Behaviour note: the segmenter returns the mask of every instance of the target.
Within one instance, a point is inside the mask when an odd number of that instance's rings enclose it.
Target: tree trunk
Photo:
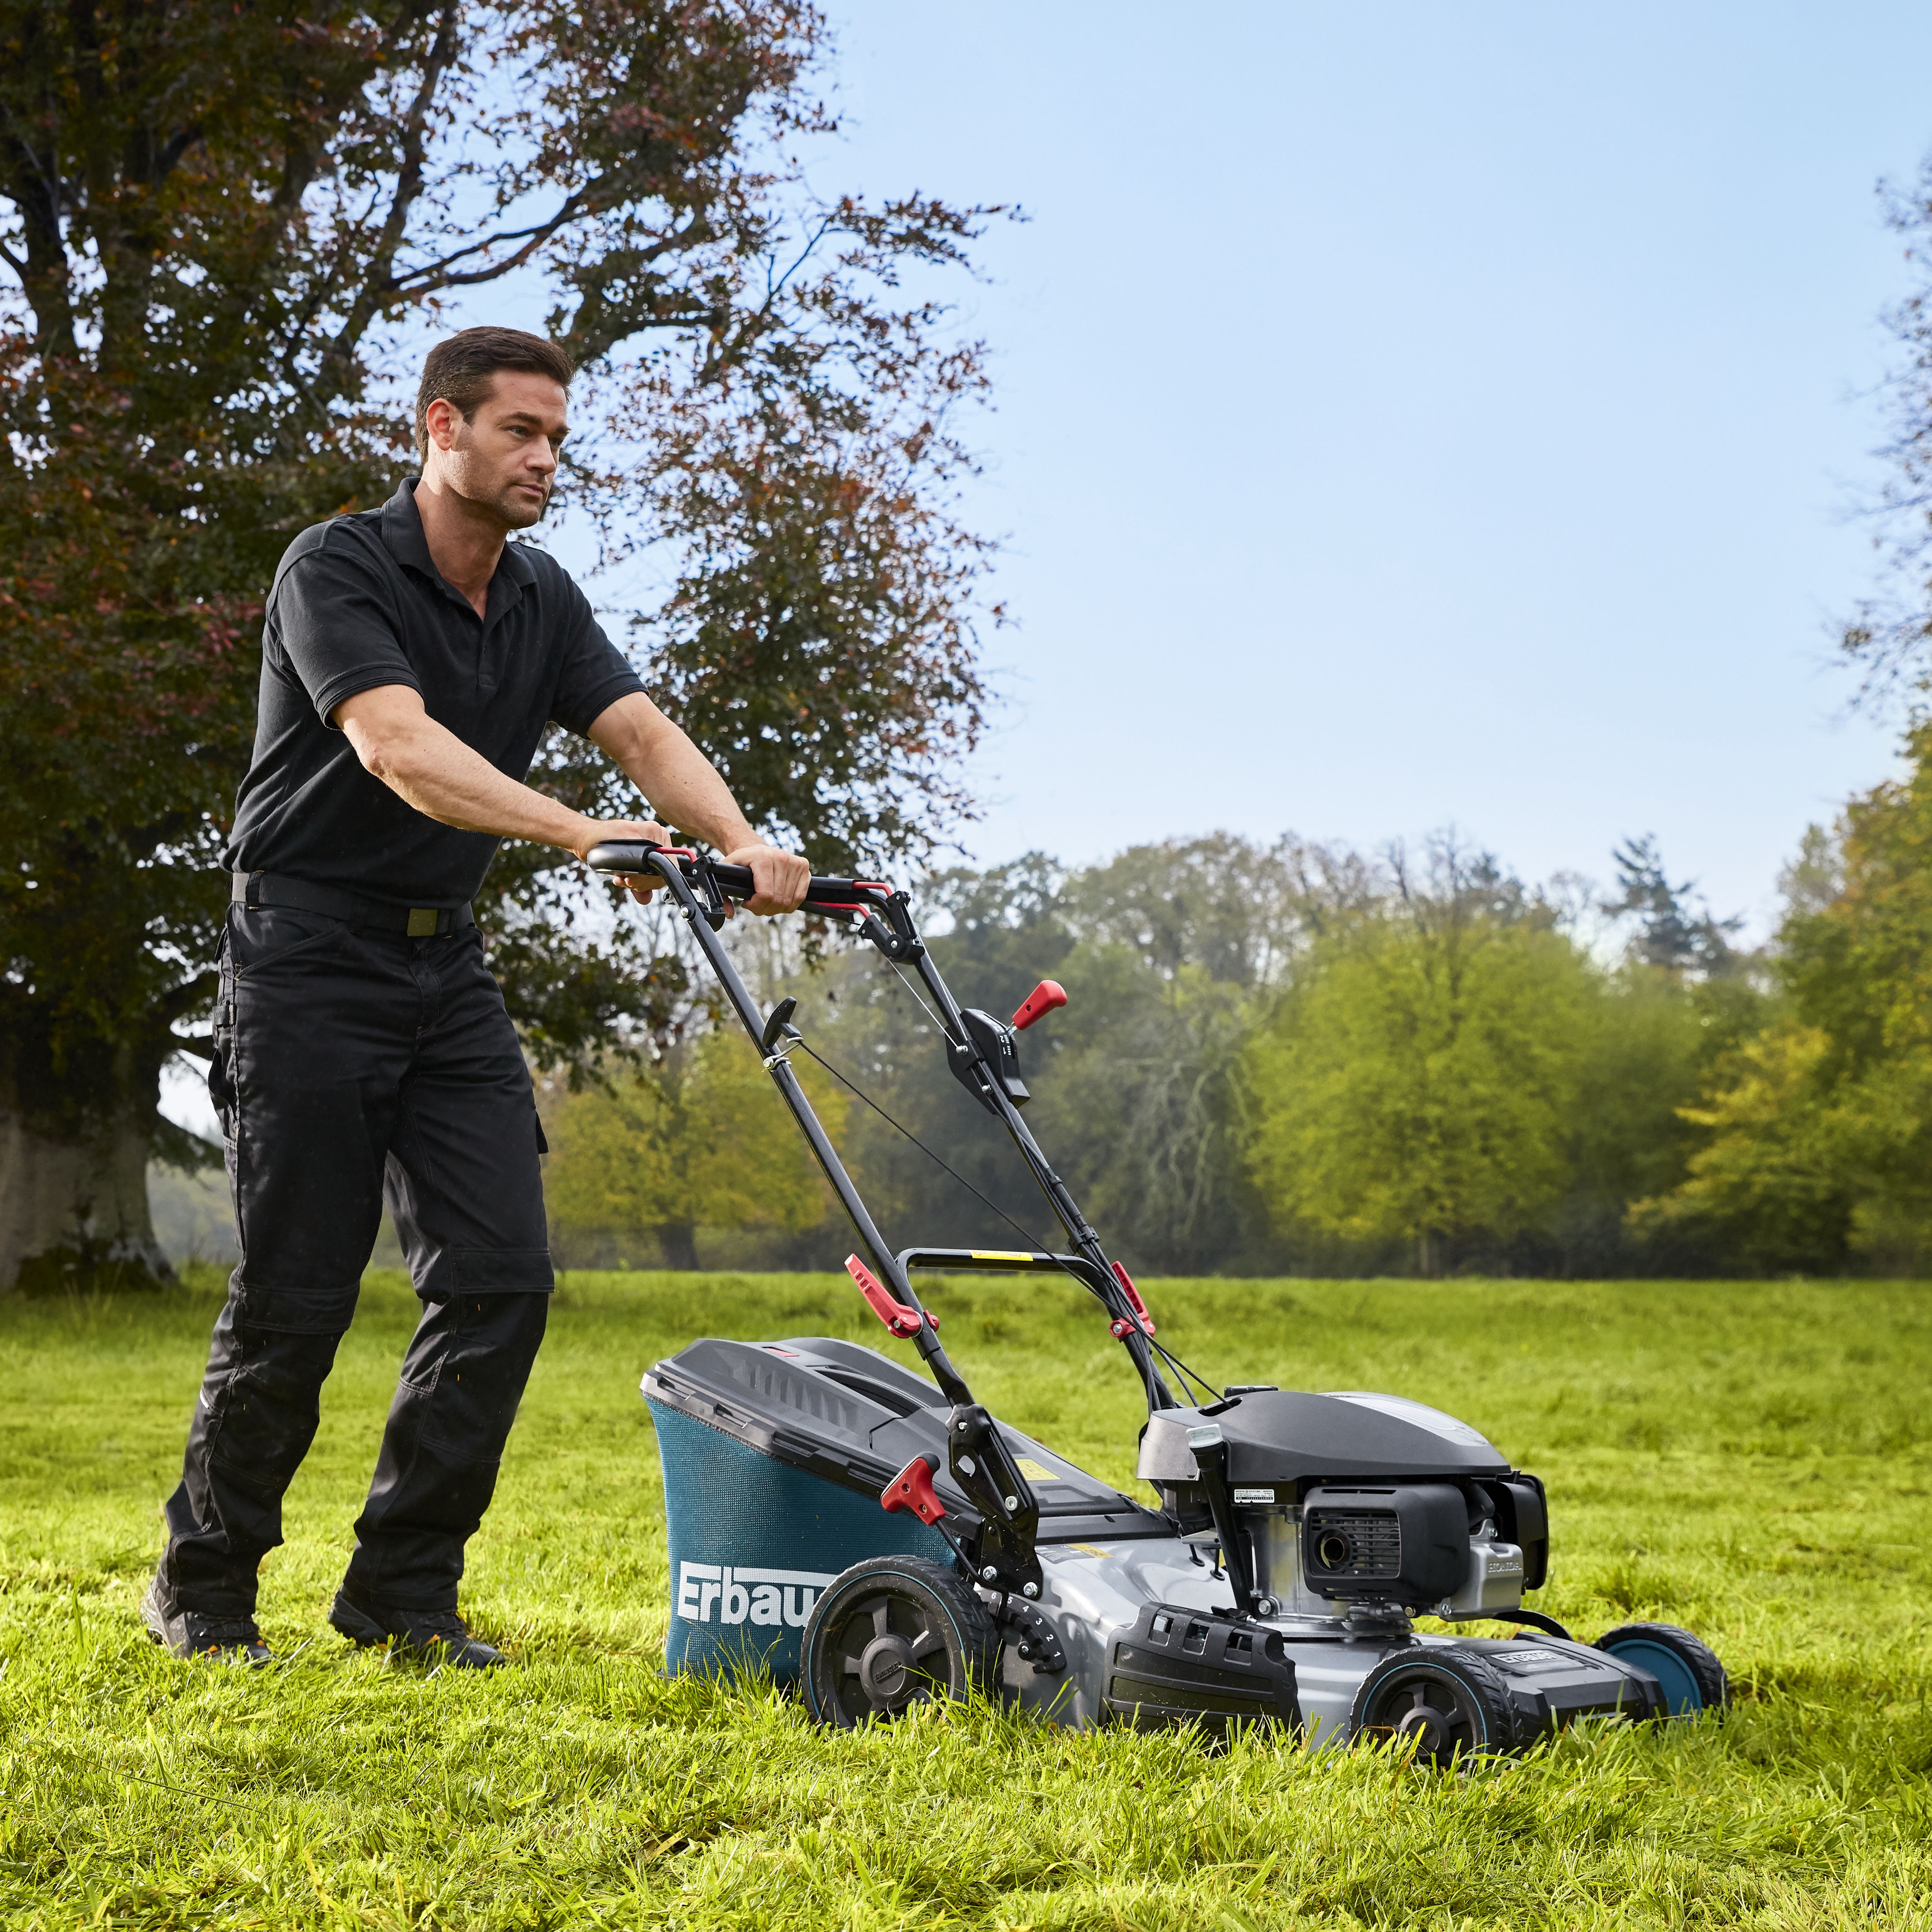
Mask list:
[[[150,1286],[175,1280],[173,1271],[156,1241],[150,1216],[146,1178],[155,1112],[155,1093],[124,1091],[118,1104],[103,1115],[61,1131],[19,1106],[17,1094],[0,1099],[0,1291]],[[130,1066],[123,1088],[140,1085]]]
[[[667,1267],[673,1269],[695,1271],[700,1267],[695,1246],[694,1224],[688,1221],[661,1226],[658,1231]]]

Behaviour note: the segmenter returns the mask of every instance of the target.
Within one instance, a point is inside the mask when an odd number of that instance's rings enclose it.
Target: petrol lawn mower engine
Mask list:
[[[1510,1468],[1477,1432],[1439,1411],[1401,1397],[1357,1392],[1317,1395],[1240,1387],[1208,1412],[1156,1412],[1144,1430],[1137,1474],[1154,1485],[1184,1534],[1217,1531],[1217,1513],[1225,1508],[1252,1556],[1254,1604],[1259,1614],[1318,1618],[1424,1612],[1448,1620],[1511,1613],[1545,1580],[1549,1536],[1540,1479]],[[1340,1466],[1352,1472],[1346,1480],[1324,1474]]]
[[[1204,1384],[1169,1353],[1132,1279],[1112,1260],[1024,1124],[1016,1035],[1066,999],[1046,981],[1009,1022],[956,1005],[914,925],[906,895],[869,882],[814,879],[807,907],[856,928],[896,967],[913,967],[944,1029],[952,1071],[1006,1130],[1067,1233],[1067,1250],[888,1250],[788,1064],[802,1039],[789,999],[766,1016],[752,1002],[717,935],[730,898],[749,896],[749,873],[664,848],[614,841],[590,855],[607,872],[657,874],[670,890],[857,1232],[865,1254],[847,1262],[856,1286],[892,1335],[913,1344],[925,1372],[836,1338],[696,1341],[644,1377],[663,1462],[672,1583],[669,1666],[728,1674],[751,1670],[799,1687],[814,1717],[835,1726],[891,1718],[925,1701],[982,1690],[1069,1725],[1287,1725],[1318,1744],[1394,1738],[1434,1762],[1511,1750],[1575,1718],[1690,1717],[1729,1702],[1723,1667],[1694,1635],[1669,1625],[1628,1624],[1587,1645],[1522,1600],[1545,1582],[1550,1540],[1544,1487],[1465,1422],[1400,1395]],[[1159,1506],[1130,1496],[994,1418],[974,1400],[912,1284],[926,1272],[1052,1274],[1094,1296],[1142,1382],[1148,1406],[1135,1468]],[[1453,1624],[1508,1622],[1508,1636],[1418,1630],[1419,1615]]]

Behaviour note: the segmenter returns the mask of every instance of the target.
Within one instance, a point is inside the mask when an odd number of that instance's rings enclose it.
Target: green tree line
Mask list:
[[[1786,911],[1768,945],[1752,950],[1668,874],[1652,840],[1625,844],[1607,893],[1568,878],[1538,890],[1450,838],[1375,859],[1285,839],[1270,848],[1227,836],[1138,848],[1100,866],[1070,871],[1036,854],[1006,867],[940,872],[920,892],[938,959],[963,1002],[1007,1014],[1042,976],[1060,980],[1070,1003],[1023,1038],[1030,1120],[1089,1213],[1130,1266],[1181,1272],[1500,1270],[1568,1276],[1919,1270],[1932,1249],[1932,1030],[1923,964],[1932,930],[1932,727],[1910,736],[1910,776],[1855,800],[1834,829],[1814,828],[1783,877]],[[706,1030],[637,1079],[552,1100],[551,1204],[564,1254],[705,1258],[784,1264],[836,1260],[844,1235],[747,1042]],[[934,1022],[886,964],[862,946],[818,962],[755,960],[766,992],[796,993],[808,1043],[880,1110],[814,1067],[836,1138],[895,1242],[998,1244],[1052,1237],[1052,1220],[998,1130],[946,1072]],[[889,1114],[958,1172],[950,1175],[883,1118]]]

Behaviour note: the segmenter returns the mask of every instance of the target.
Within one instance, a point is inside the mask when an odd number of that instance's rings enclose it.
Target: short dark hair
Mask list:
[[[526,371],[547,376],[567,390],[574,374],[574,362],[562,346],[547,338],[505,327],[481,326],[464,329],[434,346],[425,359],[415,407],[415,441],[419,458],[426,458],[428,442],[426,420],[428,406],[438,398],[448,401],[467,422],[472,422],[476,407],[490,394],[495,374],[502,370]]]

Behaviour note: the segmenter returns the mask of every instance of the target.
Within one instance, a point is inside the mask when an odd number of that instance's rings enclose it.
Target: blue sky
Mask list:
[[[973,772],[987,812],[965,842],[985,861],[1036,846],[1082,861],[1136,841],[1218,827],[1374,843],[1452,824],[1534,878],[1569,867],[1607,877],[1613,842],[1649,830],[1721,910],[1771,917],[1775,872],[1806,824],[1893,767],[1894,725],[1845,715],[1851,681],[1833,665],[1830,624],[1873,584],[1870,532],[1845,512],[1876,480],[1882,308],[1906,286],[1899,241],[1881,226],[1875,182],[1911,177],[1932,137],[1932,13],[1893,5],[1383,6],[902,4],[844,9],[836,74],[847,136],[812,163],[817,185],[1024,202],[1033,219],[989,236],[965,320],[992,345],[998,394],[971,515],[1009,540],[997,584],[1019,626],[988,640],[1005,702]]]

